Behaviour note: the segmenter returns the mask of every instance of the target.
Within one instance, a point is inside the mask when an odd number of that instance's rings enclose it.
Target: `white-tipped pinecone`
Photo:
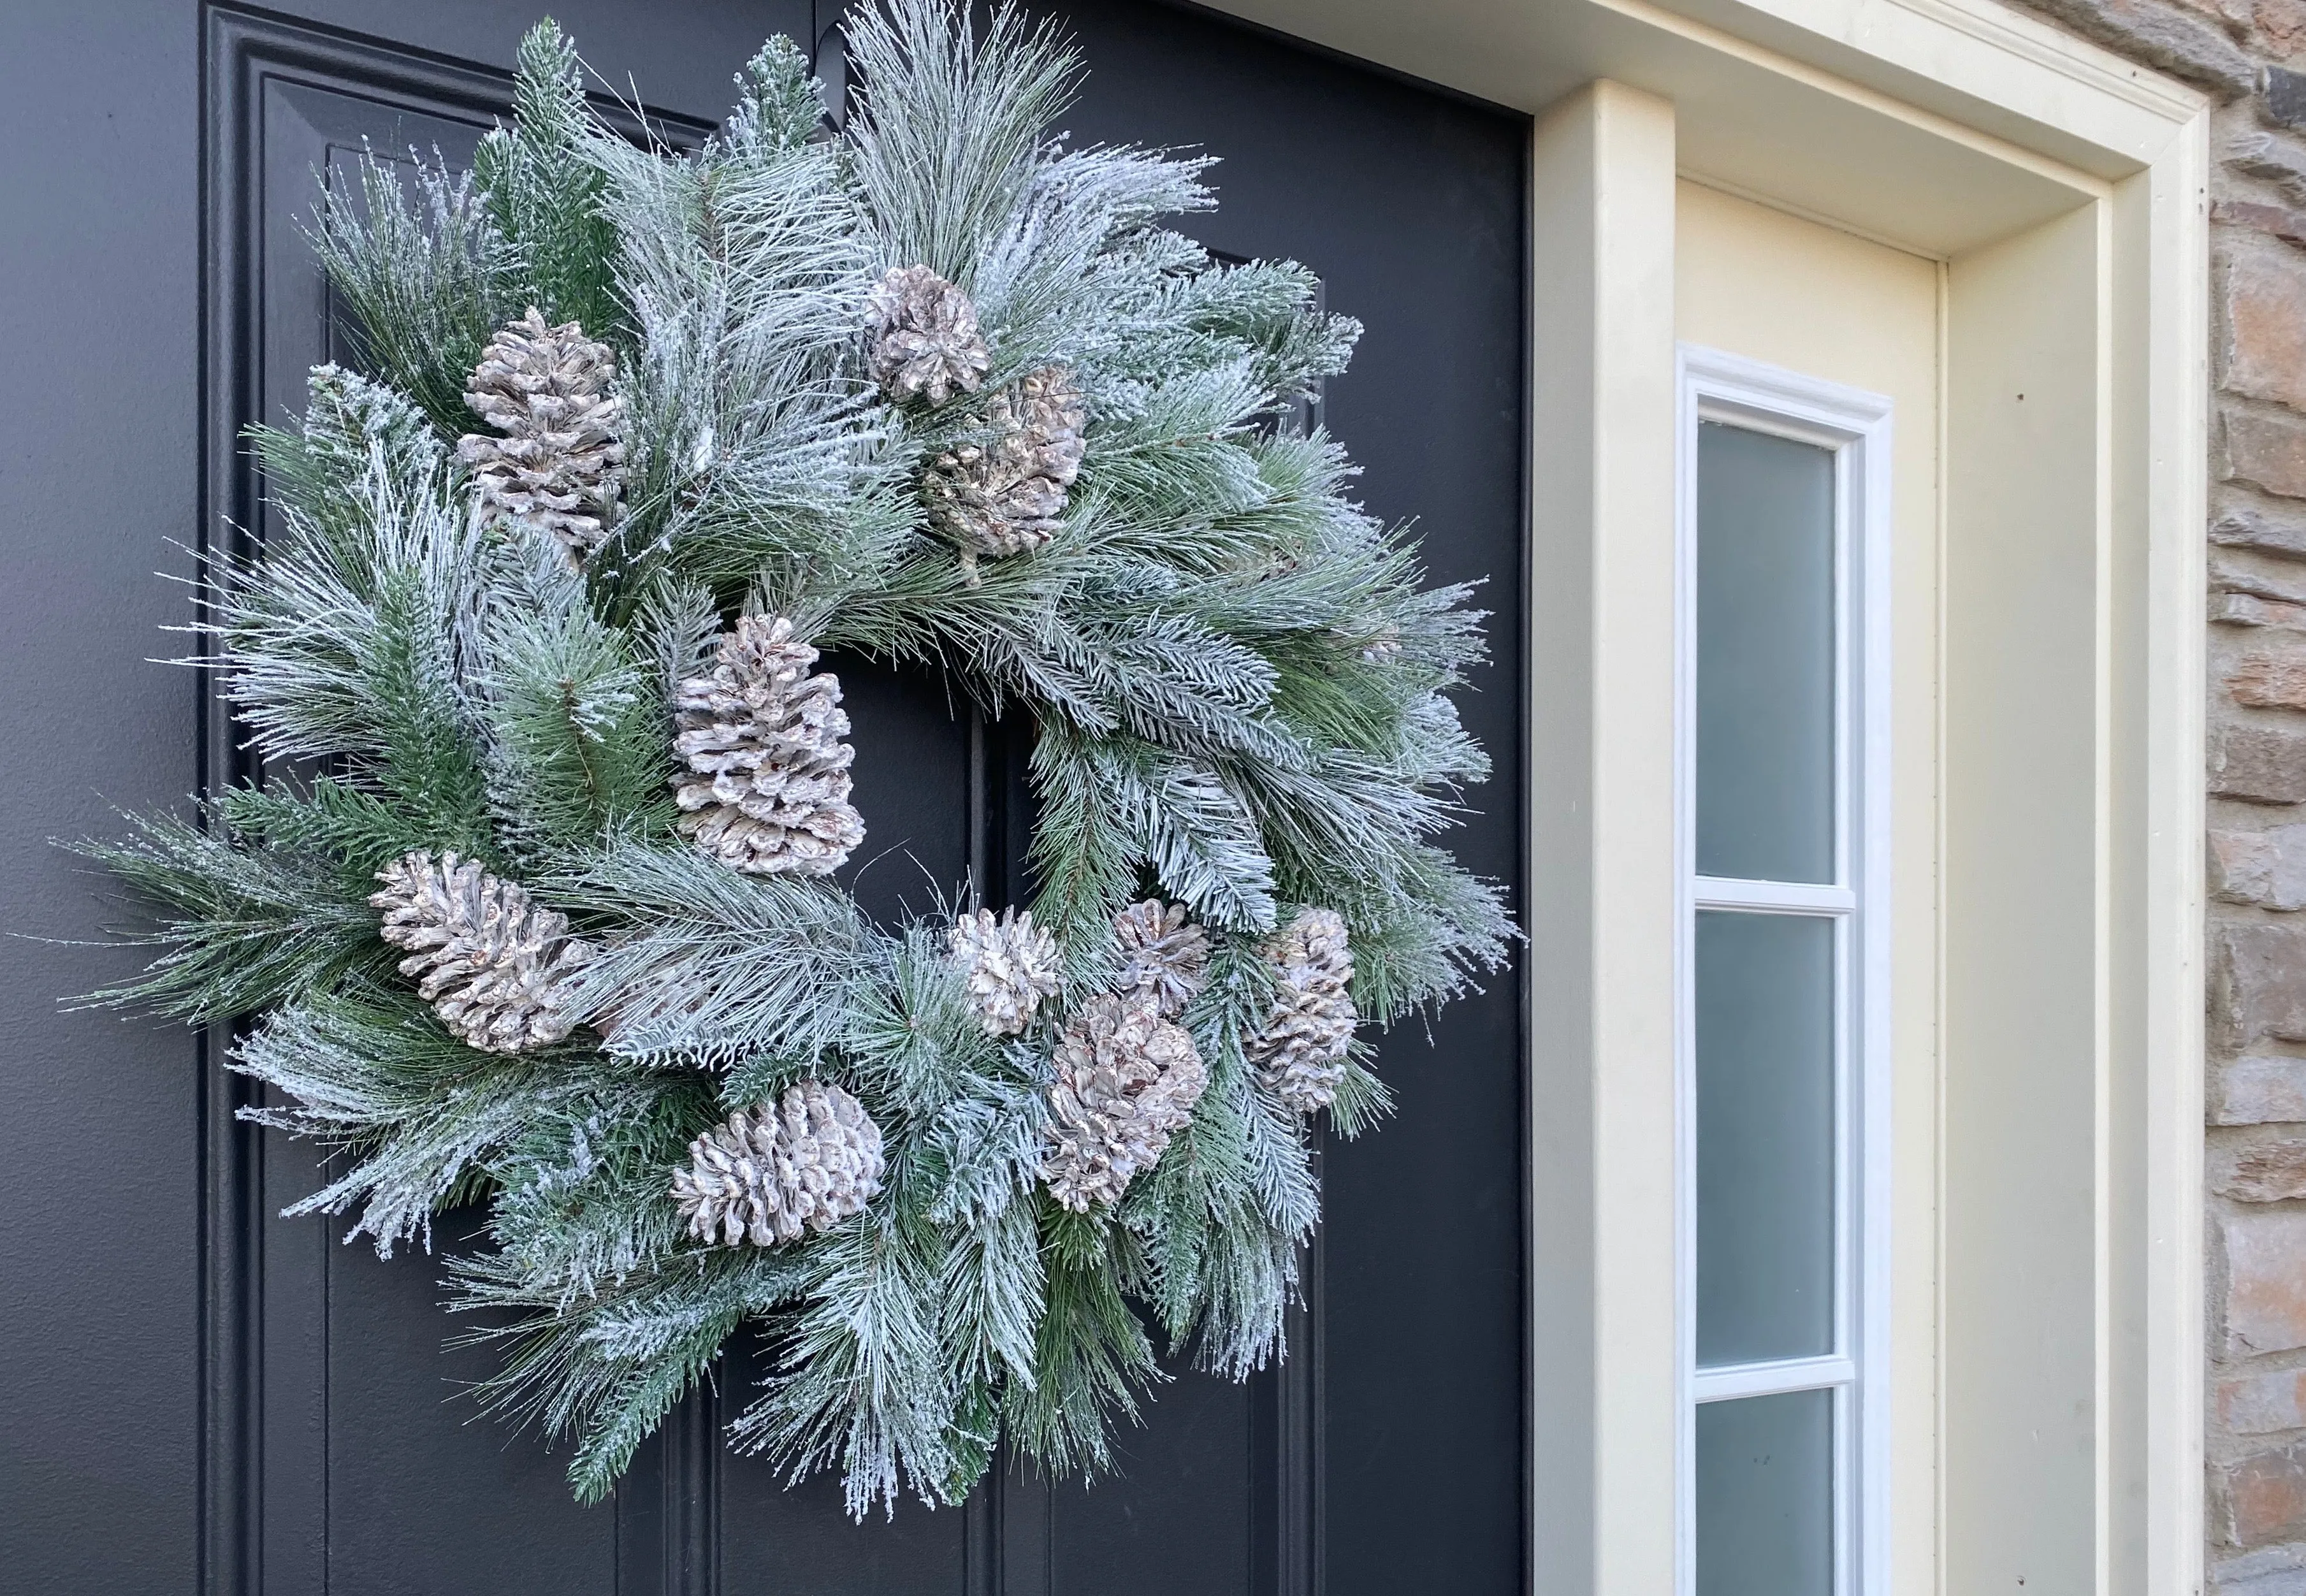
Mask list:
[[[747,873],[824,875],[836,869],[863,841],[865,825],[850,800],[853,752],[836,676],[810,672],[818,651],[793,638],[791,622],[782,618],[746,617],[722,639],[712,671],[680,681],[675,697],[678,753],[689,771],[675,779],[681,831],[722,862]]]
[[[1072,1016],[1055,1047],[1042,1176],[1055,1199],[1075,1212],[1117,1203],[1134,1175],[1157,1163],[1174,1132],[1186,1124],[1207,1084],[1207,1073],[1188,1032],[1162,1017],[1149,997],[1107,993],[1089,999]]]
[[[382,915],[380,935],[387,943],[408,951],[398,969],[418,982],[418,991],[457,1038],[478,1049],[510,1053],[559,1042],[574,1024],[567,1011],[570,975],[597,952],[590,943],[569,936],[564,915],[538,906],[522,886],[487,873],[478,861],[414,850],[376,874],[383,886],[368,900]]]
[[[471,377],[466,402],[503,437],[471,433],[459,440],[458,457],[471,466],[483,515],[552,534],[574,564],[604,542],[622,482],[624,400],[605,391],[615,372],[613,354],[605,345],[585,338],[576,321],[550,327],[534,306],[524,318],[497,333]]]
[[[1116,916],[1114,923],[1117,946],[1122,956],[1121,990],[1149,996],[1166,1017],[1179,1014],[1206,986],[1209,945],[1205,929],[1189,921],[1185,906],[1152,899],[1129,906]]]
[[[1347,1052],[1359,1018],[1349,991],[1354,972],[1345,925],[1335,911],[1317,908],[1304,911],[1265,943],[1262,952],[1276,972],[1276,1000],[1267,1024],[1250,1042],[1246,1052],[1261,1081],[1284,1105],[1302,1114],[1329,1105],[1345,1074]]]
[[[1059,526],[1084,454],[1085,403],[1068,368],[1052,365],[1035,371],[989,397],[977,428],[983,435],[941,453],[923,477],[922,491],[933,524],[969,551],[996,557],[1026,551],[1048,542]]]
[[[809,1079],[788,1088],[780,1101],[737,1112],[691,1142],[691,1166],[674,1172],[670,1190],[691,1234],[707,1243],[770,1247],[794,1241],[807,1230],[824,1232],[862,1210],[881,1188],[884,1162],[882,1133],[855,1097],[838,1086]]]
[[[922,264],[889,269],[868,292],[867,309],[875,322],[869,355],[872,376],[889,397],[901,401],[920,397],[941,405],[955,391],[975,392],[990,365],[990,351],[979,330],[976,308],[966,292]]]
[[[1014,1036],[1023,1032],[1041,1002],[1057,993],[1060,983],[1061,956],[1055,937],[1034,924],[1030,911],[1004,910],[1000,917],[982,909],[961,916],[949,935],[953,961],[965,978],[969,1003],[990,1035]]]

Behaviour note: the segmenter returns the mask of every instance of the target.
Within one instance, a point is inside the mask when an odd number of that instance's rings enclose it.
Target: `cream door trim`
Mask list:
[[[1950,256],[2041,220],[2164,158],[2206,105],[2199,94],[1988,0],[1221,0],[1216,8],[1500,104],[1536,113],[1587,81],[1606,77],[1675,103],[1685,171],[1848,224],[1922,253]]]
[[[1534,1589],[1569,1592],[1672,1592],[1677,1566],[1673,1504],[1679,1401],[1677,1278],[1675,978],[1678,918],[1674,649],[1676,377],[1673,256],[1675,200],[1673,107],[1665,101],[1605,80],[1570,96],[1538,121],[1533,143],[1533,389],[1530,714],[1533,756],[1531,883],[1549,909],[1530,917],[1533,1165],[1533,1371]]]
[[[1934,1570],[1893,1569],[1893,1589],[2093,1591],[2195,1596],[2201,1580],[2203,576],[2207,391],[2207,107],[2202,96],[1986,0],[1218,0],[1218,9],[1533,115],[1532,1008],[1534,1050],[1533,1589],[1652,1596],[1672,1590],[1673,1287],[1670,982],[1673,914],[1670,708],[1673,186],[1677,173],[1944,261],[1941,468],[1944,1094],[1939,1105],[1943,1261],[1939,1552]]]

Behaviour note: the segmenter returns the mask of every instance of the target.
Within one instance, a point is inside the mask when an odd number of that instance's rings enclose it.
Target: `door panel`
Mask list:
[[[1121,1475],[1088,1489],[1010,1471],[956,1511],[902,1506],[893,1522],[847,1523],[833,1481],[787,1491],[766,1464],[726,1454],[717,1431],[757,1387],[758,1348],[743,1344],[640,1455],[612,1506],[580,1510],[567,1497],[560,1455],[475,1413],[456,1387],[490,1367],[493,1351],[448,1348],[438,1252],[379,1260],[337,1242],[341,1225],[277,1216],[316,1182],[307,1150],[233,1122],[244,1085],[209,1063],[209,1561],[219,1591],[918,1592],[974,1596],[1516,1588],[1523,1578],[1522,1034],[1516,978],[1507,973],[1435,1020],[1386,1037],[1379,1062],[1402,1107],[1379,1135],[1324,1152],[1330,1210],[1285,1366],[1237,1386],[1178,1365],[1121,1446]],[[1214,249],[1301,259],[1324,276],[1331,304],[1371,323],[1359,359],[1320,406],[1360,462],[1373,511],[1419,518],[1435,581],[1490,578],[1495,664],[1463,707],[1499,770],[1453,844],[1474,869],[1520,881],[1521,311],[1524,124],[1196,14],[1132,3],[1061,8],[1092,69],[1071,126],[1080,141],[1204,146],[1219,155],[1220,212],[1192,220]],[[310,213],[315,171],[342,183],[363,149],[435,149],[460,163],[505,99],[504,78],[444,56],[507,54],[532,5],[491,0],[455,15],[413,7],[385,42],[243,12],[209,11],[209,478],[216,516],[260,528],[256,483],[234,438],[247,420],[284,421],[301,403],[307,366],[345,354],[298,224]],[[933,679],[836,660],[857,732],[856,796],[870,836],[841,876],[876,916],[927,911],[973,877],[994,902],[1023,899],[1023,728],[977,724]],[[815,31],[813,8],[795,4],[666,10],[649,52],[668,75],[641,87],[691,132],[720,109],[728,76],[762,35]],[[602,46],[632,30],[629,10],[555,6],[595,66],[621,82],[628,64]],[[209,781],[236,778],[232,732],[209,706]],[[453,1214],[437,1228],[442,1250],[468,1244],[479,1216]]]

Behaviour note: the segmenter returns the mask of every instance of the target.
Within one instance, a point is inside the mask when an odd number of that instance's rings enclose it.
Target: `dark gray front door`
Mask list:
[[[456,1393],[491,1353],[445,1349],[439,1259],[343,1249],[326,1223],[276,1216],[315,1182],[308,1153],[233,1121],[246,1086],[215,1068],[218,1039],[55,1009],[55,998],[122,972],[120,954],[24,943],[0,961],[0,1590],[64,1592],[936,1592],[939,1596],[1513,1592],[1525,1581],[1523,1031],[1516,976],[1388,1039],[1379,1062],[1402,1110],[1377,1136],[1326,1152],[1327,1218],[1287,1368],[1237,1387],[1181,1369],[1125,1443],[1122,1475],[1092,1487],[997,1478],[964,1507],[850,1525],[828,1483],[794,1489],[719,1446],[715,1400],[694,1400],[642,1454],[612,1505],[578,1509],[539,1441],[477,1417]],[[338,182],[363,149],[435,148],[460,160],[503,104],[513,43],[545,0],[297,0],[267,12],[175,0],[12,0],[0,21],[0,293],[11,380],[0,386],[0,633],[9,661],[0,885],[11,930],[83,936],[107,913],[46,838],[113,831],[107,803],[148,807],[235,775],[234,733],[189,677],[149,665],[183,599],[150,575],[262,520],[237,429],[295,407],[308,365],[336,354],[329,300],[299,233],[318,171]],[[1200,146],[1217,156],[1221,209],[1195,230],[1225,254],[1300,259],[1370,331],[1321,418],[1353,450],[1373,511],[1418,521],[1435,581],[1484,577],[1497,655],[1463,707],[1498,768],[1454,846],[1481,873],[1521,882],[1524,123],[1197,13],[1129,0],[1060,5],[1091,71],[1070,128],[1080,141]],[[843,664],[858,742],[858,795],[874,839],[851,884],[884,913],[970,872],[1020,892],[1014,729],[952,720],[942,687]],[[804,0],[577,0],[551,5],[594,67],[681,126],[708,126],[740,61],[771,31],[813,38],[830,18]],[[754,1378],[740,1348],[719,1376],[732,1403]]]

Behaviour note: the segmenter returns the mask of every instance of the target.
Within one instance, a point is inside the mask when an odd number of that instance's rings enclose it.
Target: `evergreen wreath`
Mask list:
[[[254,429],[276,526],[258,555],[210,564],[198,629],[267,779],[89,850],[162,908],[147,973],[99,997],[240,1028],[231,1065],[280,1094],[244,1116],[330,1146],[336,1177],[291,1211],[344,1215],[386,1255],[449,1206],[485,1199],[489,1248],[451,1262],[455,1308],[484,1309],[507,1356],[482,1396],[573,1440],[576,1493],[595,1500],[742,1323],[765,1335],[772,1370],[730,1434],[798,1477],[840,1467],[850,1508],[965,1495],[1002,1443],[1054,1470],[1094,1471],[1160,1371],[1154,1336],[1235,1378],[1279,1356],[1298,1250],[1318,1219],[1309,1116],[1351,1137],[1389,1108],[1355,1031],[1442,1002],[1502,960],[1513,932],[1499,896],[1431,842],[1486,764],[1447,697],[1482,645],[1464,587],[1421,590],[1413,547],[1343,496],[1353,471],[1335,442],[1278,424],[1291,404],[1345,365],[1359,326],[1313,310],[1314,279],[1294,263],[1225,266],[1157,218],[1208,208],[1204,160],[1053,135],[1079,69],[1061,38],[1003,10],[980,38],[951,0],[887,0],[847,24],[856,103],[836,133],[800,50],[777,38],[747,66],[727,124],[691,152],[615,132],[589,108],[573,46],[548,21],[522,45],[514,114],[461,177],[432,164],[413,188],[372,160],[360,195],[327,194],[312,233],[329,280],[357,321],[363,373],[316,368],[301,430]],[[845,711],[820,649],[936,670],[986,714],[1031,716],[1032,903],[884,927],[828,877],[861,843]]]

